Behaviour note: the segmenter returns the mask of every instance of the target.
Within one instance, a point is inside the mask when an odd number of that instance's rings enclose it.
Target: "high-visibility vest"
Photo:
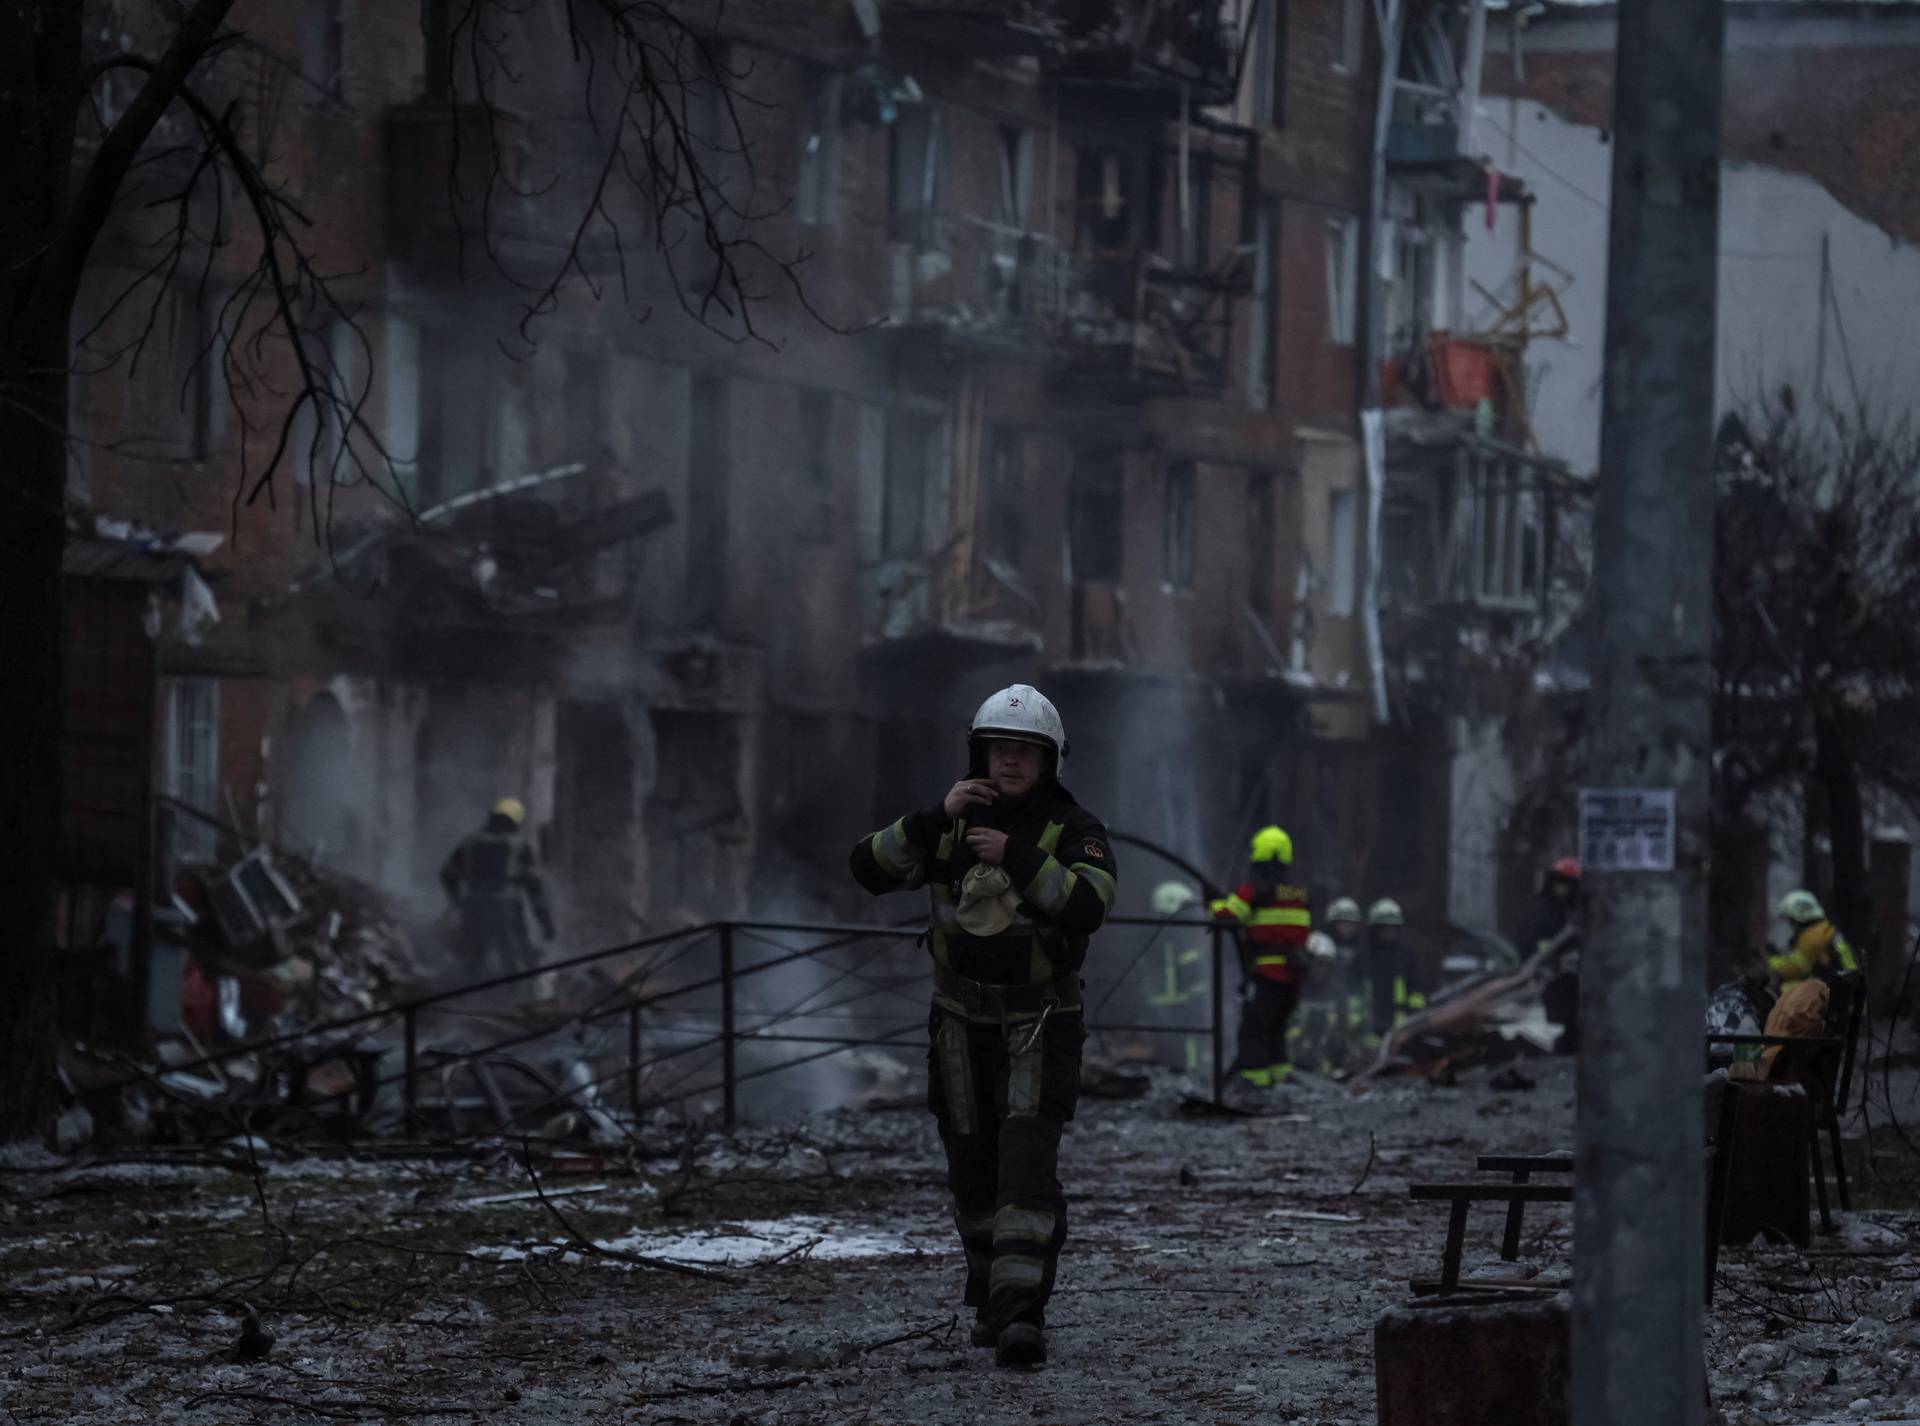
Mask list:
[[[1306,888],[1283,884],[1263,898],[1251,883],[1240,886],[1233,894],[1210,904],[1215,917],[1234,919],[1244,926],[1254,975],[1281,983],[1304,980],[1308,961],[1306,943],[1312,925]]]

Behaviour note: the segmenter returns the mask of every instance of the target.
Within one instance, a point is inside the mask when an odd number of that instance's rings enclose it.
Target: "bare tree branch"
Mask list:
[[[119,201],[124,182],[152,132],[192,72],[205,57],[235,0],[196,0],[183,15],[165,52],[150,68],[146,82],[103,139],[45,253],[39,286],[26,317],[29,327],[38,331],[63,322],[75,303],[81,279],[97,239]]]

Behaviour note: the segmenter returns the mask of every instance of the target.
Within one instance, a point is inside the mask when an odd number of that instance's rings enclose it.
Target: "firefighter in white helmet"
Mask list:
[[[1208,999],[1210,975],[1204,934],[1197,928],[1167,926],[1154,933],[1162,943],[1162,961],[1160,987],[1148,996],[1148,1004],[1157,1009],[1169,1010]],[[1201,895],[1192,885],[1179,880],[1167,880],[1156,886],[1151,899],[1154,914],[1171,920],[1177,917],[1198,918]],[[1190,1034],[1184,1037],[1184,1064],[1188,1074],[1198,1072],[1202,1057],[1200,1036]]]
[[[1364,963],[1371,988],[1371,1025],[1375,1034],[1383,1036],[1426,1007],[1418,960],[1404,939],[1405,916],[1398,902],[1385,896],[1372,903],[1367,913],[1367,944]]]
[[[968,729],[969,772],[937,804],[912,812],[858,842],[850,856],[854,877],[873,894],[925,888],[932,902],[928,938],[935,968],[928,1097],[946,1150],[957,1225],[966,1260],[965,1304],[974,1309],[973,1344],[994,1347],[1001,1365],[1030,1366],[1045,1361],[1044,1316],[1066,1230],[1066,1205],[1057,1176],[1059,1139],[1076,1106],[1084,1032],[1081,972],[1089,941],[1113,906],[1117,886],[1114,856],[1103,824],[1077,804],[1057,776],[1070,745],[1053,703],[1028,685],[1013,685],[985,700]]]
[[[1792,935],[1786,952],[1767,956],[1767,968],[1785,988],[1810,978],[1830,980],[1835,974],[1856,971],[1857,962],[1850,944],[1828,917],[1817,897],[1807,889],[1789,892],[1778,905],[1778,915],[1792,927]]]

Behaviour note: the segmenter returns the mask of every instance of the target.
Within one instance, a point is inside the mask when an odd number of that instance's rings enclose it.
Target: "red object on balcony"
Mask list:
[[[1456,408],[1474,408],[1482,398],[1493,402],[1496,397],[1494,364],[1491,350],[1485,343],[1455,338],[1446,333],[1436,332],[1429,336],[1428,353],[1436,395],[1445,406]]]

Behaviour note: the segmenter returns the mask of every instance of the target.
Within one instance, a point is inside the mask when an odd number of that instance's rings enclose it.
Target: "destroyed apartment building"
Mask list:
[[[731,106],[743,142],[713,151],[768,250],[809,255],[762,303],[768,341],[723,341],[690,319],[659,263],[622,289],[605,235],[576,248],[577,281],[520,337],[527,295],[480,257],[482,154],[513,175],[489,204],[489,250],[505,264],[563,259],[588,133],[562,118],[566,74],[529,73],[512,112],[458,101],[441,12],[312,6],[315,16],[249,15],[264,43],[220,55],[207,83],[250,98],[350,300],[323,332],[335,380],[353,391],[371,435],[297,430],[289,500],[235,501],[243,472],[262,468],[278,434],[238,421],[219,364],[194,360],[219,326],[227,252],[204,284],[176,282],[143,362],[75,382],[74,506],[162,546],[199,530],[223,536],[197,563],[221,614],[202,639],[152,648],[153,905],[168,905],[177,864],[214,869],[257,846],[376,891],[427,941],[443,908],[435,872],[497,797],[521,797],[542,838],[565,947],[586,948],[728,914],[845,914],[844,846],[960,768],[962,722],[984,690],[1026,678],[1078,713],[1067,778],[1118,827],[1208,864],[1237,862],[1252,818],[1285,817],[1318,884],[1390,889],[1420,921],[1456,920],[1458,729],[1415,696],[1441,621],[1536,608],[1550,556],[1522,389],[1502,337],[1465,334],[1458,248],[1462,215],[1526,196],[1473,157],[1471,74],[1420,68],[1449,49],[1432,35],[1484,30],[1481,5],[1411,6],[1390,106],[1378,104],[1379,37],[1360,1],[764,3],[717,10],[709,61],[753,100]],[[331,475],[389,455],[408,509]],[[1383,380],[1389,409],[1370,465],[1360,411]],[[1367,222],[1377,156],[1392,219]],[[150,442],[89,445],[86,433],[131,426]]]

